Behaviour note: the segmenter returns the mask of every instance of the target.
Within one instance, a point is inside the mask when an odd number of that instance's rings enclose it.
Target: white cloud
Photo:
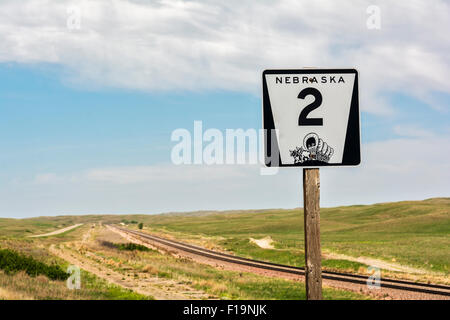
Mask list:
[[[430,138],[435,136],[435,134],[434,133],[430,131],[416,126],[408,125],[395,125],[393,129],[394,133],[398,135],[403,137],[424,138]]]
[[[47,184],[63,182],[64,180],[63,178],[53,173],[42,173],[36,175],[34,180],[33,183],[38,184]]]
[[[238,179],[246,176],[245,170],[249,167],[218,166],[220,167],[195,165],[193,166],[185,166],[161,165],[159,166],[147,166],[110,168],[92,169],[80,175],[77,179],[95,182],[103,182],[121,184],[132,184],[144,182],[157,183],[176,183],[193,184],[195,183],[202,184],[211,180],[223,180]]]
[[[450,145],[450,139],[446,137],[438,138],[401,139],[371,143],[363,150],[363,161],[360,167],[354,168],[330,170],[330,174],[326,174],[328,170],[322,170],[324,179],[321,184],[324,198],[330,198],[334,200],[332,204],[338,203],[343,204],[366,203],[421,199],[442,196],[448,197],[450,193],[450,163],[441,159],[450,159],[450,151],[446,146]]]
[[[365,111],[381,114],[392,114],[391,107],[379,97],[380,92],[401,91],[431,103],[431,91],[450,92],[448,79],[450,39],[450,7],[444,0],[400,1],[376,1],[381,9],[381,30],[367,30],[366,25],[367,16],[366,9],[373,1],[322,1],[296,0],[247,2],[243,1],[128,1],[124,0],[104,1],[33,0],[21,1],[8,0],[0,2],[0,62],[14,61],[22,63],[46,62],[60,64],[67,68],[68,74],[64,80],[78,85],[123,87],[147,90],[185,90],[220,89],[243,90],[259,94],[260,71],[265,68],[301,67],[306,66],[329,67],[358,67],[361,75],[362,104]],[[81,8],[81,30],[69,30],[66,26],[67,8],[75,4]]]

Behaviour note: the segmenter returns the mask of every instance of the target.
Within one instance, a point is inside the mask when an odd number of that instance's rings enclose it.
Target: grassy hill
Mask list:
[[[401,202],[351,206],[321,209],[321,240],[323,251],[337,253],[357,257],[362,256],[375,258],[437,272],[448,275],[450,263],[450,198],[436,198],[422,201],[407,201]],[[152,229],[217,238],[217,243],[227,249],[243,255],[300,266],[304,265],[303,246],[303,213],[301,208],[291,210],[268,210],[260,212],[237,212],[214,214],[199,217],[158,215],[147,217],[146,224]],[[271,236],[275,243],[275,250],[262,249],[249,242],[249,238],[261,238]],[[346,267],[341,264],[353,265],[342,261],[325,261],[323,265],[333,267]]]
[[[436,198],[422,201],[409,201],[368,205],[360,205],[321,209],[321,240],[323,252],[330,253],[343,254],[354,257],[370,257],[449,275],[450,260],[450,198]],[[223,248],[241,255],[299,266],[304,265],[303,246],[303,216],[302,209],[287,210],[277,209],[271,210],[233,211],[213,212],[205,211],[193,213],[186,213],[151,215],[97,215],[75,216],[43,217],[28,219],[0,219],[0,236],[18,238],[29,235],[48,232],[74,224],[95,222],[114,223],[136,221],[143,222],[147,230],[168,233],[181,238],[205,238]],[[325,259],[323,265],[330,268],[358,270],[363,264],[340,259]],[[269,236],[274,240],[275,249],[263,249],[249,242],[249,238],[263,238]]]

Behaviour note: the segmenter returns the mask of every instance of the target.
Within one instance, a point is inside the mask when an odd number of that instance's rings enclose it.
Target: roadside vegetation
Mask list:
[[[115,243],[107,241],[102,241],[102,245],[106,246],[107,247],[116,248],[120,250],[124,250],[133,251],[137,250],[138,251],[148,251],[152,250],[147,247],[139,244],[131,243]]]
[[[71,239],[74,235],[81,237],[83,231],[79,230],[65,235],[39,239],[14,239],[0,240],[0,299],[34,299],[77,300],[81,299],[92,300],[148,300],[154,298],[139,294],[132,291],[110,283],[81,269],[81,290],[72,290],[67,288],[66,280],[69,276],[65,271],[69,265],[66,261],[60,259],[50,254],[46,248],[52,241],[58,243],[65,239]],[[84,227],[84,232],[89,228]]]
[[[123,219],[119,222],[129,225],[127,224],[138,224],[139,222],[135,220],[131,220]]]
[[[32,277],[23,272],[18,272],[12,275],[8,275],[0,270],[0,300],[95,300],[151,300],[151,297],[141,295],[134,292],[115,285],[110,284],[104,280],[82,270],[81,273],[81,290],[75,290],[68,289],[65,281],[56,280],[52,280],[45,276],[41,275],[36,277]]]
[[[7,274],[11,274],[15,273],[19,271],[23,271],[27,274],[31,276],[35,276],[42,275],[46,276],[50,279],[55,280],[65,280],[68,278],[69,274],[64,271],[60,266],[56,265],[49,265],[42,262],[36,260],[32,257],[23,255],[13,250],[9,249],[0,249],[0,269],[4,271]]]

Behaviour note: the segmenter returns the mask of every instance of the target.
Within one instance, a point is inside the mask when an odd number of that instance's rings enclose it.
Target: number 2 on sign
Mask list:
[[[304,108],[301,112],[299,116],[298,123],[299,126],[323,126],[323,118],[307,118],[308,114],[320,106],[322,102],[322,94],[315,88],[309,87],[302,90],[298,95],[298,99],[303,99],[309,95],[314,95],[315,100]]]

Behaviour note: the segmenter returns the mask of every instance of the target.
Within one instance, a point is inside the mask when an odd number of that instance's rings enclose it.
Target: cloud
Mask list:
[[[36,175],[34,180],[33,183],[38,184],[50,184],[62,182],[65,180],[63,178],[54,173],[42,173]]]
[[[410,125],[395,125],[393,129],[394,133],[398,135],[403,137],[424,138],[431,138],[435,136],[435,134],[434,133],[430,131],[416,126]]]
[[[108,1],[29,0],[23,1],[6,0],[0,3],[0,61],[26,63],[46,62],[62,65],[66,70],[64,81],[81,86],[105,86],[146,90],[202,90],[209,89],[242,90],[259,94],[260,72],[266,68],[288,68],[308,66],[327,67],[358,67],[361,77],[361,97],[364,110],[378,114],[392,114],[392,107],[379,96],[381,92],[400,91],[432,104],[432,92],[450,92],[447,76],[449,65],[450,34],[444,30],[450,30],[450,9],[447,2],[440,0],[405,1],[376,1],[381,10],[381,30],[370,30],[366,28],[367,8],[373,1],[320,1],[296,0],[247,2],[243,1],[130,1],[122,0]],[[67,19],[72,15],[66,10],[75,5],[80,9],[80,30],[67,29]]]
[[[159,183],[164,182],[180,184],[178,183],[202,184],[210,180],[226,180],[239,179],[247,176],[246,170],[255,170],[256,166],[248,165],[233,166],[231,165],[181,165],[161,164],[163,165],[139,166],[124,166],[118,167],[96,168],[68,174],[44,173],[37,174],[31,182],[31,184],[42,185],[73,183],[90,183],[128,185],[132,184],[149,183]],[[19,179],[15,184],[27,182]]]
[[[83,171],[64,174],[47,173],[38,175],[31,184],[21,181],[15,183],[13,188],[5,188],[1,193],[4,198],[0,202],[0,216],[10,215],[16,217],[41,215],[99,213],[155,213],[159,212],[219,209],[284,208],[298,207],[302,205],[301,168],[282,168],[277,175],[261,176],[258,165],[213,165],[209,166],[191,165],[154,165],[152,166],[95,168]],[[370,143],[363,146],[363,157],[361,166],[349,168],[321,168],[321,203],[323,207],[330,206],[374,203],[379,202],[421,199],[440,196],[450,196],[450,164],[442,159],[450,159],[450,151],[447,147],[450,143],[450,137],[409,138]]]
[[[332,199],[332,204],[343,204],[366,203],[421,199],[442,196],[448,197],[450,193],[450,163],[441,160],[450,158],[450,150],[444,146],[450,145],[450,137],[435,138],[397,139],[388,141],[369,143],[363,150],[362,166],[355,168],[351,168],[331,170],[322,170],[321,190],[325,199]]]
[[[125,184],[133,184],[145,182],[160,183],[162,182],[166,183],[203,184],[211,180],[225,180],[238,179],[246,176],[245,171],[248,167],[240,167],[236,168],[231,166],[221,166],[217,167],[211,166],[186,166],[160,165],[158,166],[148,166],[109,168],[92,169],[80,175],[79,179],[94,182]]]

